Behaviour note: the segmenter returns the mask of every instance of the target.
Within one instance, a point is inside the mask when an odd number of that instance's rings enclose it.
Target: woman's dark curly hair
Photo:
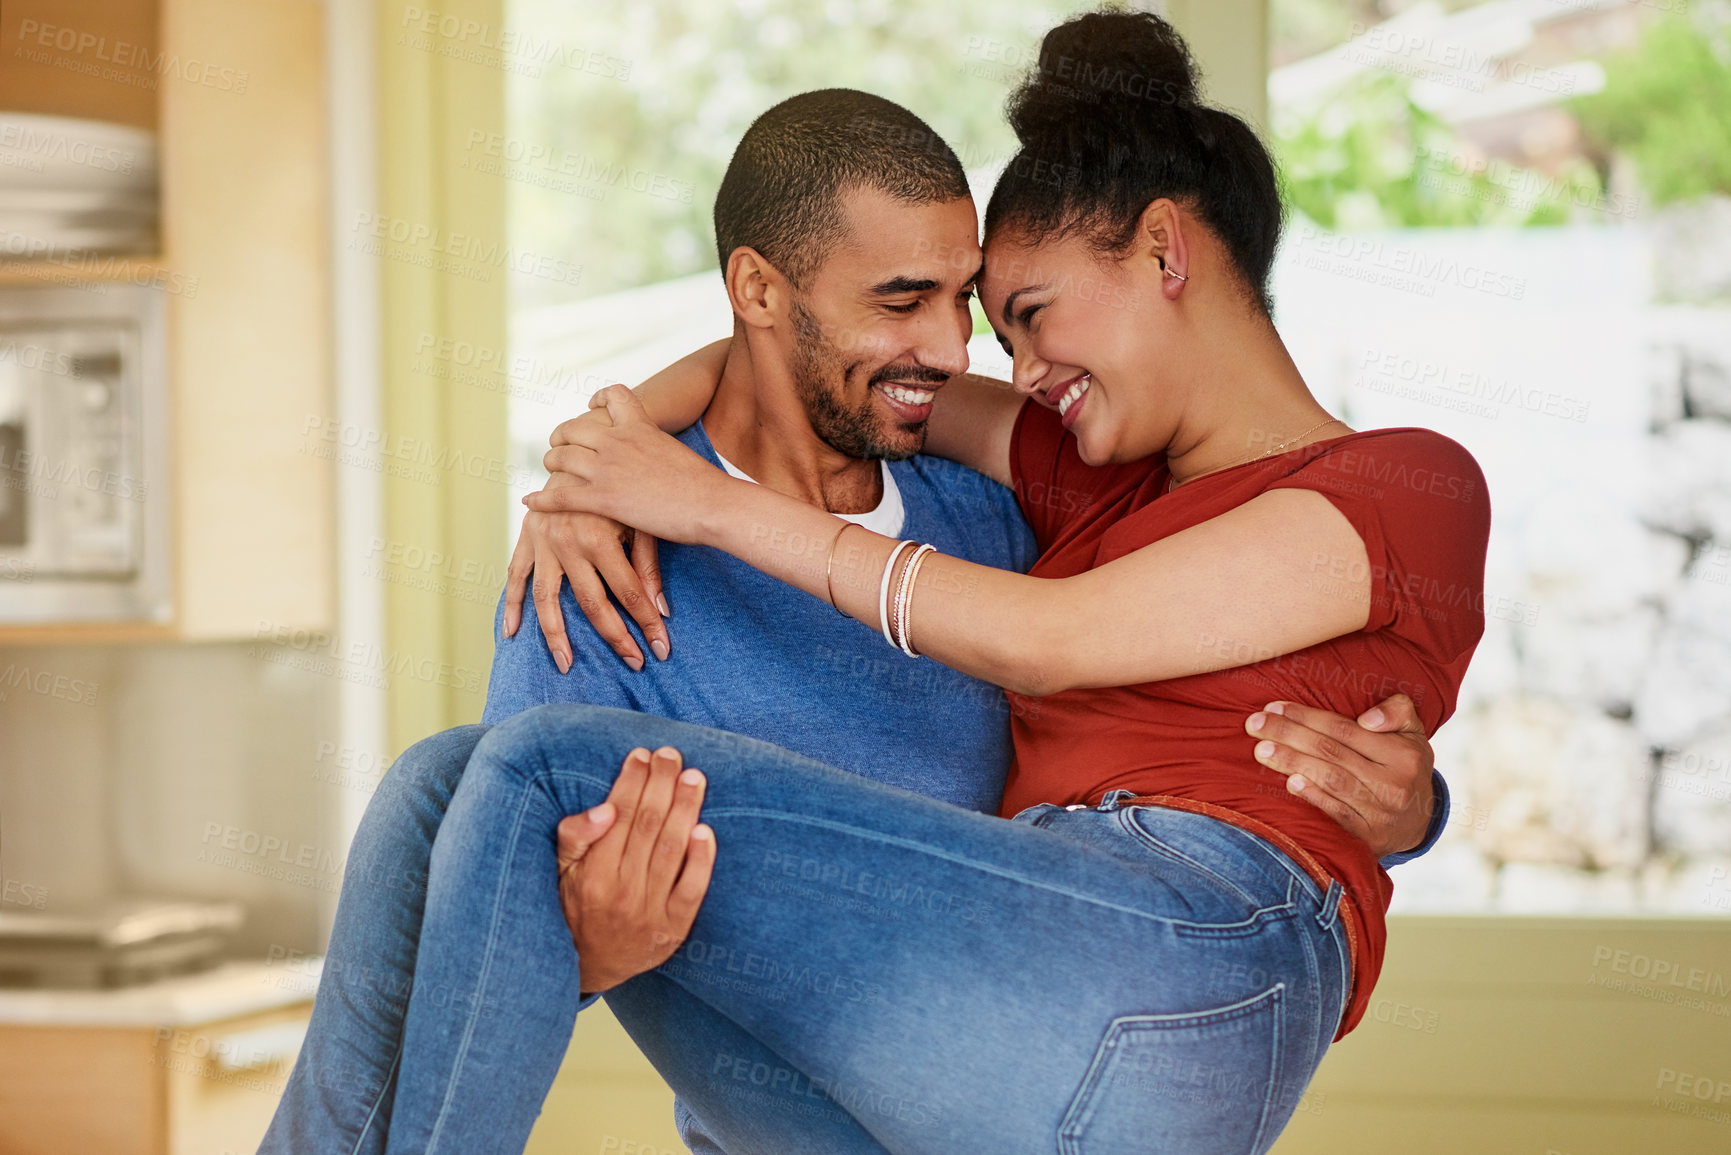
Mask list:
[[[1122,253],[1131,245],[1143,210],[1156,198],[1170,198],[1194,214],[1222,241],[1252,300],[1265,315],[1272,312],[1267,283],[1284,217],[1273,161],[1254,131],[1235,114],[1197,102],[1197,72],[1184,41],[1168,22],[1150,13],[1107,10],[1082,15],[1052,29],[1043,40],[1038,65],[1008,101],[1007,115],[1021,145],[997,183],[985,215],[987,237],[1001,230],[1040,239],[1081,232],[1103,253]]]

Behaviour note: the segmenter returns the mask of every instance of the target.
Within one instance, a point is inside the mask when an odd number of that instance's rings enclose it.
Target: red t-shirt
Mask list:
[[[1124,687],[1068,690],[1036,699],[1010,694],[1014,754],[1000,813],[1008,817],[1037,802],[1096,805],[1113,788],[1172,798],[1284,844],[1295,843],[1345,888],[1347,928],[1354,941],[1354,991],[1339,1033],[1344,1035],[1362,1016],[1381,966],[1391,882],[1368,847],[1319,809],[1287,793],[1284,777],[1257,764],[1244,719],[1273,700],[1293,700],[1353,717],[1398,691],[1410,695],[1430,733],[1452,714],[1462,676],[1484,628],[1483,579],[1490,510],[1482,474],[1468,451],[1448,438],[1424,429],[1391,429],[1352,434],[1195,479],[1167,494],[1169,475],[1163,455],[1124,465],[1086,466],[1053,411],[1029,402],[1017,419],[1010,453],[1014,489],[1042,552],[1030,574],[1064,578],[1106,563],[1276,489],[1299,488],[1320,492],[1352,523],[1364,543],[1373,581],[1368,621],[1364,629],[1287,655],[1215,672]],[[1351,589],[1339,562],[1322,561],[1315,580]]]

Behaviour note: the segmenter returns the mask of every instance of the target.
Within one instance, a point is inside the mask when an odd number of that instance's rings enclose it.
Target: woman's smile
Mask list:
[[[1067,430],[1071,428],[1075,422],[1091,385],[1091,375],[1086,373],[1059,389],[1055,389],[1051,395],[1055,401],[1062,425]]]

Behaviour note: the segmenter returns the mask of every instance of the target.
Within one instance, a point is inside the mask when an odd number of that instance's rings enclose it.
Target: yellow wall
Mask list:
[[[1278,1155],[1472,1152],[1577,1155],[1718,1153],[1731,1150],[1731,919],[1412,917],[1392,919],[1386,969],[1362,1026],[1332,1050],[1277,1151]],[[1715,1101],[1696,1098],[1703,1076]]]
[[[463,168],[464,136],[477,125],[504,131],[504,70],[465,57],[474,38],[427,29],[417,12],[495,29],[503,26],[502,0],[455,0],[433,5],[377,0],[379,156],[377,220],[336,222],[341,237],[380,249],[385,461],[385,536],[392,545],[452,559],[450,563],[409,577],[455,575],[446,588],[426,589],[408,581],[392,581],[386,596],[386,650],[405,672],[392,675],[388,699],[390,744],[396,751],[433,732],[479,719],[492,652],[492,619],[498,583],[463,583],[464,572],[501,574],[506,556],[506,398],[503,392],[461,383],[439,373],[449,364],[435,354],[441,342],[467,342],[480,349],[506,348],[505,210],[503,181]]]

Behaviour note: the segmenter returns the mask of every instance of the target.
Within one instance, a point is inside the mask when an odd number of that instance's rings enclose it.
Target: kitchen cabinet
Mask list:
[[[0,39],[0,109],[118,121],[158,132],[162,211],[160,252],[132,258],[79,256],[0,264],[0,284],[65,286],[150,285],[160,292],[166,309],[167,440],[173,605],[170,621],[128,624],[77,622],[40,626],[0,625],[0,644],[77,641],[236,640],[289,630],[329,630],[334,618],[334,475],[341,438],[331,438],[330,221],[323,4],[303,0],[9,0]]]
[[[211,972],[115,991],[0,991],[0,1150],[12,1155],[64,1155],[68,1152],[101,1152],[105,1155],[238,1155],[258,1149],[304,1036],[317,972],[278,963],[232,964]]]

